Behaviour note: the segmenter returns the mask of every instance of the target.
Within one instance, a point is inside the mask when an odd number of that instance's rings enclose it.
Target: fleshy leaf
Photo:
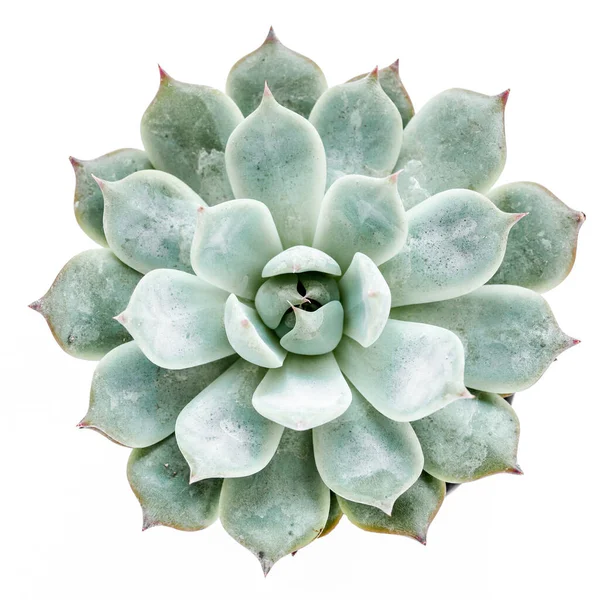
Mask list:
[[[399,60],[396,61],[378,72],[380,85],[395,105],[401,115],[404,128],[414,115],[414,108],[411,100],[399,76]],[[365,73],[350,80],[351,81],[356,81],[369,75]]]
[[[265,576],[280,558],[305,546],[318,537],[327,522],[330,500],[330,492],[320,479],[314,462],[311,433],[285,430],[278,449],[270,463],[263,470],[249,477],[226,479],[221,493],[220,516],[223,527],[235,540],[253,553],[259,559]]]
[[[436,478],[453,483],[463,483],[496,473],[505,472],[520,472],[516,460],[519,431],[519,422],[515,411],[502,397],[496,394],[478,392],[476,398],[461,398],[450,405],[412,424],[420,442],[425,458],[425,470]]]
[[[107,181],[116,181],[137,171],[153,168],[148,156],[142,150],[132,149],[120,149],[91,160],[80,160],[70,156],[70,160],[75,172],[76,178],[74,201],[74,210],[77,221],[83,231],[94,241],[103,246],[108,246],[103,227],[104,200],[101,192],[92,175]]]
[[[293,307],[295,316],[295,324],[292,330],[281,338],[280,342],[282,347],[291,352],[304,355],[320,355],[328,353],[335,349],[341,338],[344,325],[344,310],[340,301],[332,301],[312,312]]]
[[[343,373],[359,391],[377,410],[390,419],[398,421],[411,421],[427,416],[462,396],[470,396],[463,384],[464,357],[462,346],[458,337],[449,330],[422,324],[405,323],[389,320],[378,340],[367,349],[345,335],[334,353]]]
[[[194,191],[177,178],[165,172],[144,170],[136,172],[117,182],[97,180],[104,197],[104,230],[109,246],[119,259],[142,274],[157,268],[171,268],[191,272],[190,253],[195,227],[197,210],[206,205]]]
[[[291,305],[299,305],[303,303],[303,296],[297,291],[298,281],[298,277],[294,274],[285,274],[268,279],[257,291],[255,299],[255,307],[263,322],[272,329],[275,329],[280,323],[284,315]]]
[[[236,363],[191,401],[181,412],[176,424],[176,436],[179,447],[191,468],[190,482],[216,477],[240,477],[250,475],[263,469],[271,459],[279,443],[283,430],[282,426],[265,419],[252,408],[252,395],[265,373],[264,369],[240,359]]]
[[[269,370],[257,388],[252,401],[255,409],[266,418],[294,430],[304,430],[319,426],[340,416],[350,405],[352,396],[349,388],[341,373],[332,353],[318,356],[303,356],[289,353],[282,368]]]
[[[367,531],[407,536],[415,539],[425,545],[428,528],[441,506],[445,497],[445,483],[423,472],[419,479],[403,494],[399,497],[394,506],[391,517],[374,507],[349,501],[338,496],[339,502],[343,512],[353,524]]]
[[[368,256],[377,264],[381,264],[396,255],[405,243],[408,228],[404,209],[397,189],[396,175],[385,178],[366,177],[362,175],[347,175],[337,180],[329,189],[324,197],[318,222],[313,245],[327,253],[338,262],[343,271],[348,268],[356,252],[360,251]]]
[[[298,278],[305,290],[305,297],[318,302],[323,305],[340,299],[340,295],[338,285],[335,280],[327,274],[316,272],[307,272],[298,274]]]
[[[321,69],[310,59],[289,49],[280,42],[271,28],[267,37],[261,46],[238,61],[232,68],[228,76],[226,89],[246,117],[260,105],[265,82],[267,82],[274,96],[281,105],[307,118],[318,97],[327,89],[327,82]]]
[[[506,158],[506,147],[504,127],[504,111],[509,91],[495,96],[489,96],[464,89],[450,89],[439,94],[432,99],[418,112],[405,129],[402,149],[395,170],[401,169],[414,160],[422,167],[416,175],[419,185],[432,195],[449,189],[462,188],[483,192],[488,191],[502,172]],[[399,194],[403,197],[402,188]]]
[[[343,515],[342,511],[336,496],[334,492],[330,492],[330,501],[329,514],[325,525],[318,538],[326,537],[325,536],[332,532],[339,523]]]
[[[162,525],[185,531],[196,531],[206,528],[217,519],[222,480],[216,478],[189,485],[189,469],[186,462],[178,448],[174,434],[151,447],[133,450],[128,461],[127,474],[130,485],[143,510],[143,530],[158,525]]]
[[[231,293],[225,305],[225,327],[228,340],[236,353],[246,360],[258,366],[269,368],[278,368],[283,364],[286,354],[274,332],[263,323],[255,309],[240,302],[235,295]]]
[[[192,368],[173,371],[158,367],[147,359],[135,342],[129,342],[114,349],[105,356],[97,366],[92,381],[89,410],[78,427],[96,429],[115,442],[131,447],[147,447],[160,441],[174,432],[176,419],[183,407],[232,364],[234,357],[227,357],[217,361]]]
[[[120,262],[109,249],[95,249],[82,252],[74,257],[65,265],[44,297],[32,303],[30,307],[39,312],[45,317],[53,335],[62,349],[74,357],[91,360],[98,360],[113,348],[131,339],[129,333],[112,318],[124,309],[141,275]]]
[[[368,403],[356,389],[352,387],[352,404],[340,417],[312,430],[316,464],[324,483],[339,496],[357,502],[374,506],[390,515],[396,499],[415,483],[423,470],[423,454],[416,435],[409,423],[402,423],[389,420]]]
[[[503,263],[490,282],[496,284],[511,284],[523,286],[541,293],[552,289],[564,280],[571,270],[575,260],[579,230],[585,219],[584,213],[572,210],[547,189],[538,184],[529,182],[518,182],[508,184],[492,190],[488,196],[502,211],[519,212],[528,212],[527,218],[511,231]]]
[[[329,256],[320,250],[306,246],[295,246],[285,250],[270,260],[264,267],[261,274],[265,278],[288,273],[300,273],[312,271],[338,276],[341,275],[341,270],[339,265]]]
[[[269,210],[264,204],[255,200],[243,199],[224,203],[217,206],[199,211],[196,232],[193,239],[191,255],[192,266],[197,275],[212,284],[247,299],[253,299],[262,282],[261,271],[265,264],[282,250],[281,242]]]
[[[565,334],[560,330],[547,302],[537,293],[522,287],[503,285],[486,285],[470,294],[447,301],[396,308],[391,311],[391,318],[440,326],[455,332],[461,339],[465,352],[465,381],[467,386],[475,389],[506,394],[526,389],[538,380],[557,355],[578,342]]]
[[[227,339],[224,324],[224,308],[228,294],[193,275],[170,269],[157,269],[145,275],[133,292],[128,306],[118,319],[128,330],[148,359],[160,367],[171,369],[183,369],[214,361],[234,353]]]
[[[143,116],[141,123],[141,134],[144,146],[155,168],[171,173],[186,183],[210,205],[231,199],[233,195],[226,173],[224,154],[227,141],[234,128],[243,120],[243,116],[235,104],[227,95],[211,87],[188,84],[174,80],[160,69],[161,80],[158,92]]]
[[[323,144],[316,130],[306,119],[278,104],[267,87],[260,105],[231,135],[225,153],[228,176],[236,198],[254,198],[265,203],[271,212],[285,248],[300,244],[311,244],[321,201],[325,190],[326,174],[326,160]]]
[[[338,283],[345,312],[344,333],[366,348],[373,344],[380,336],[388,320],[391,306],[391,294],[387,283],[373,261],[362,253],[356,252],[350,266]]]
[[[316,103],[310,116],[310,121],[316,128],[323,141],[327,157],[328,185],[347,173],[380,177],[391,174],[400,151],[403,133],[402,119],[395,105],[386,94],[379,83],[376,69],[371,74],[359,80],[332,87],[323,94]]]
[[[450,190],[435,195],[408,211],[409,236],[406,244],[396,256],[381,266],[381,271],[391,289],[393,306],[439,301],[463,295],[480,287],[490,279],[502,262],[510,229],[524,214],[508,214],[497,209],[493,203],[479,193],[468,190]]]

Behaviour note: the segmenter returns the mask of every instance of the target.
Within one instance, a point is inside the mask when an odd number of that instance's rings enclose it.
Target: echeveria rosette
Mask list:
[[[578,342],[560,331],[546,302],[539,294],[562,282],[573,264],[578,230],[584,218],[536,183],[514,183],[490,190],[505,164],[504,115],[507,93],[492,97],[464,90],[447,90],[416,113],[398,74],[398,63],[329,89],[316,63],[282,45],[271,30],[263,46],[236,63],[228,77],[226,92],[176,81],[161,70],[160,90],[141,120],[145,151],[122,149],[91,161],[72,160],[77,176],[75,211],[83,230],[105,248],[83,252],[67,263],[46,295],[31,306],[43,313],[60,345],[75,357],[100,360],[93,377],[89,410],[78,426],[97,430],[115,442],[133,448],[128,467],[128,479],[144,510],[144,529],[158,524],[191,531],[205,528],[220,516],[224,529],[256,555],[266,573],[277,560],[333,530],[343,513],[362,529],[409,536],[424,543],[428,526],[442,504],[447,486],[502,472],[520,472],[516,459],[520,423],[503,396],[530,387],[560,352]]]

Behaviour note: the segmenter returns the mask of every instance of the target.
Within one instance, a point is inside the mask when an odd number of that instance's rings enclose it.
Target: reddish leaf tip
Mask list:
[[[394,62],[389,65],[388,69],[392,71],[397,74],[399,73],[399,58],[397,58]]]
[[[529,212],[526,212],[522,213],[511,213],[511,218],[512,216],[513,223],[516,223],[529,214]]]
[[[82,165],[82,161],[79,160],[72,156],[69,156],[69,160],[71,164],[74,169],[80,168]]]
[[[525,474],[524,473],[521,467],[517,464],[515,464],[515,466],[509,469],[508,472],[512,474],[521,475]]]
[[[264,91],[263,98],[271,98],[274,96],[273,95],[270,89],[266,80],[265,79],[264,87]]]
[[[379,70],[378,66],[375,66],[370,73],[367,74],[366,78],[370,80],[374,80],[378,81],[379,74]]]
[[[28,307],[29,308],[37,312],[42,312],[42,299],[39,299],[29,304]]]
[[[415,535],[413,538],[424,546],[428,545],[427,544],[427,541],[426,536]]]
[[[81,429],[89,428],[90,427],[90,423],[87,421],[85,417],[76,425],[76,428]]]
[[[264,43],[279,41],[274,30],[273,26],[270,27],[270,28],[267,36]]]
[[[162,68],[160,64],[158,64],[159,74],[161,83],[164,83],[170,80],[171,80],[171,78],[166,71]]]
[[[393,184],[397,184],[397,181],[399,176],[402,171],[402,169],[399,169],[401,170],[395,172],[390,175],[389,175],[387,179],[389,183]]]
[[[578,339],[573,338],[572,340],[572,344],[573,346],[577,345],[581,343],[581,341],[582,340]]]
[[[98,177],[93,174],[91,174],[91,176],[97,184],[102,191],[106,186],[106,181]]]
[[[576,218],[577,221],[580,227],[586,220],[586,218],[587,218],[585,213],[580,211],[580,212],[577,213]]]
[[[113,317],[116,321],[123,325],[127,321],[125,313],[124,312]]]
[[[498,95],[499,100],[500,100],[503,106],[506,106],[510,92],[510,88],[499,94]]]

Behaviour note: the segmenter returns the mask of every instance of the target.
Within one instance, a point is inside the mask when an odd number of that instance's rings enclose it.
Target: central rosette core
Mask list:
[[[255,307],[264,324],[274,331],[284,349],[297,354],[314,355],[327,353],[334,349],[340,341],[342,335],[344,316],[340,298],[340,292],[335,278],[331,275],[314,271],[298,273],[289,273],[271,277],[259,288],[255,300]]]

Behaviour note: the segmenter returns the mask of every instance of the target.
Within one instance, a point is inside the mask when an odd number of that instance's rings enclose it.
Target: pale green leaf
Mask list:
[[[299,306],[304,301],[302,296],[298,291],[298,277],[294,274],[284,274],[270,278],[258,289],[255,299],[255,307],[263,322],[272,329],[276,328],[291,305]]]
[[[262,276],[266,278],[288,273],[300,273],[312,271],[338,276],[341,275],[341,270],[338,264],[329,256],[320,250],[306,246],[295,246],[285,250],[270,260],[264,267],[262,271]]]

